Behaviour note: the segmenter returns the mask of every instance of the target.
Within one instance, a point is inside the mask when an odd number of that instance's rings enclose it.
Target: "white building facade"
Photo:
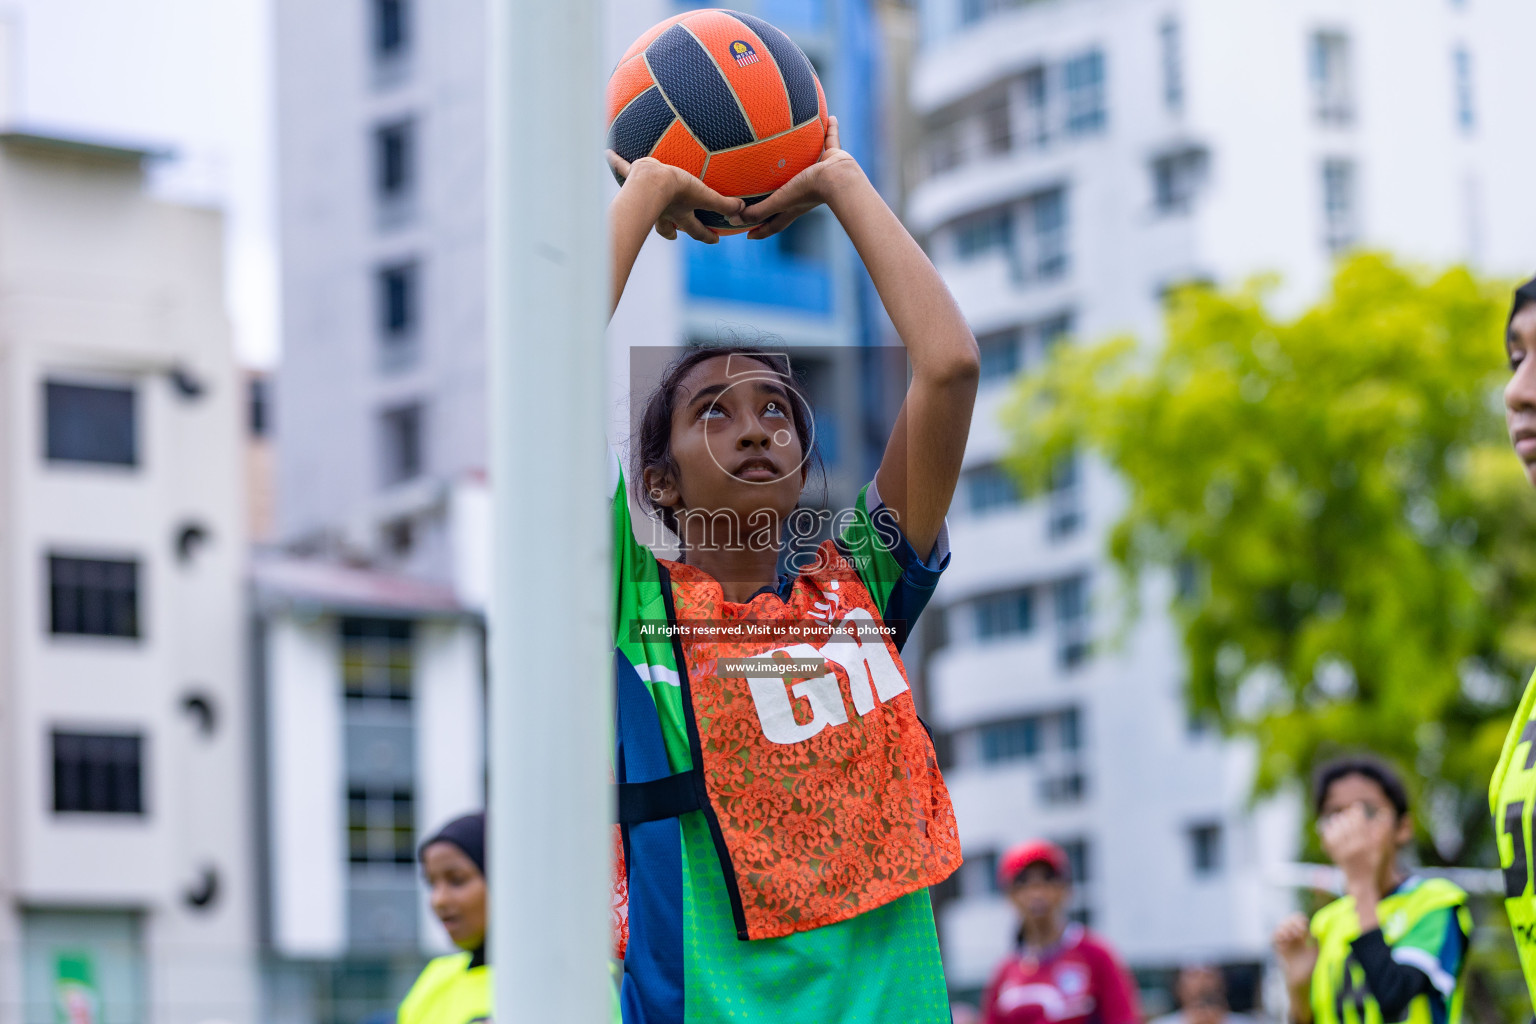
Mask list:
[[[1294,856],[1299,809],[1285,801],[1248,809],[1253,753],[1187,720],[1180,644],[1164,609],[1172,581],[1147,580],[1144,618],[1122,629],[1119,582],[1103,551],[1123,498],[1113,477],[1090,460],[1063,467],[1049,493],[1024,501],[998,465],[1008,441],[997,419],[1013,382],[1036,366],[1055,341],[1128,331],[1157,340],[1165,290],[1184,281],[1236,282],[1265,271],[1284,275],[1276,300],[1282,312],[1307,304],[1325,288],[1335,255],[1362,244],[1435,265],[1465,260],[1488,272],[1530,273],[1536,207],[1521,191],[1534,144],[1519,109],[1530,80],[1518,48],[1536,29],[1536,9],[1515,0],[1257,0],[922,0],[923,37],[911,85],[912,105],[926,126],[907,214],[964,308],[982,348],[983,386],[952,521],[956,558],[935,599],[945,627],[931,638],[925,680],[933,726],[948,738],[948,772],[969,863],[939,910],[947,967],[956,990],[975,991],[1011,944],[1012,914],[990,878],[998,851],[1036,834],[1062,841],[1077,862],[1077,910],[1147,976],[1190,959],[1227,963],[1241,988],[1253,987],[1275,917],[1290,906],[1272,867]]]
[[[242,603],[245,522],[241,470],[242,392],[222,301],[222,220],[218,212],[156,202],[145,193],[145,151],[12,130],[0,136],[0,543],[0,888],[0,1021],[10,1024],[61,1019],[254,1024],[257,984],[249,729]]]

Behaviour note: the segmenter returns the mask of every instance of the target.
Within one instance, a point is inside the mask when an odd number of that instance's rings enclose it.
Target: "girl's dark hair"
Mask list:
[[[1507,324],[1512,324],[1515,317],[1525,306],[1536,302],[1536,276],[1517,287],[1514,293],[1511,311],[1508,318]]]
[[[1384,761],[1369,755],[1352,755],[1333,759],[1318,766],[1313,775],[1313,791],[1314,815],[1320,815],[1332,784],[1345,777],[1353,775],[1364,777],[1377,784],[1388,798],[1399,818],[1408,812],[1410,806],[1407,790],[1398,772]]]
[[[656,504],[645,485],[646,470],[653,470],[676,477],[678,470],[670,449],[672,420],[684,379],[693,369],[706,360],[721,356],[733,356],[758,362],[782,381],[789,396],[793,426],[809,467],[822,468],[820,455],[813,445],[813,414],[793,374],[788,353],[760,346],[728,345],[694,347],[673,361],[663,372],[660,380],[645,402],[632,452],[632,476],[641,508],[659,517],[669,530],[678,534],[677,520],[673,510]]]

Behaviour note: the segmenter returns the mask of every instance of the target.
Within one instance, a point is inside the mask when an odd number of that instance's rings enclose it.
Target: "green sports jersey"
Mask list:
[[[624,827],[628,938],[621,995],[624,1024],[739,1022],[743,1024],[884,1024],[889,1021],[944,1024],[951,1018],[930,900],[921,888],[838,922],[773,937],[744,940],[717,834],[705,812],[694,810]],[[622,482],[614,499],[615,651],[619,681],[620,782],[644,782],[692,769],[687,674],[671,641],[640,634],[626,624],[667,619],[670,603],[662,585],[667,571],[634,536]],[[926,602],[947,559],[945,538],[935,547],[939,559],[921,560],[882,514],[873,483],[864,490],[837,543],[885,620],[900,624],[903,637]],[[781,595],[796,581],[781,581]]]
[[[1526,688],[1508,733],[1490,784],[1490,809],[1493,815],[1503,876],[1507,915],[1514,934],[1521,964],[1532,999],[1536,1002],[1536,895],[1533,891],[1531,864],[1533,840],[1533,810],[1536,806],[1536,675]]]
[[[1463,995],[1460,977],[1464,964],[1465,937],[1470,935],[1471,923],[1464,890],[1445,880],[1411,877],[1379,903],[1377,912],[1383,936],[1394,961],[1423,971],[1433,989],[1412,999],[1402,1020],[1412,1024],[1460,1024]],[[1382,1013],[1367,983],[1366,974],[1351,946],[1361,933],[1352,897],[1344,897],[1326,906],[1313,917],[1311,928],[1319,949],[1311,990],[1315,1024],[1385,1024]]]

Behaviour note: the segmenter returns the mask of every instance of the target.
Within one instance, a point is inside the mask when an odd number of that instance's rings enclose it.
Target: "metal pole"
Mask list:
[[[594,1024],[607,1019],[611,999],[607,963],[609,944],[611,648],[604,345],[607,272],[600,98],[604,72],[599,0],[489,0],[489,278],[494,572],[490,635],[490,946],[497,1022]]]

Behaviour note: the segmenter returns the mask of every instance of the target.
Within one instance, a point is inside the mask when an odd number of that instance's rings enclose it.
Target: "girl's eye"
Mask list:
[[[765,408],[765,414],[771,414],[784,417],[785,413],[781,406],[777,401],[770,401]]]
[[[712,404],[702,409],[699,415],[700,418],[711,418],[715,416],[725,416],[724,410],[717,405]]]
[[[1511,349],[1508,353],[1508,363],[1511,373],[1517,372],[1519,367],[1524,359],[1524,353],[1520,351]]]

